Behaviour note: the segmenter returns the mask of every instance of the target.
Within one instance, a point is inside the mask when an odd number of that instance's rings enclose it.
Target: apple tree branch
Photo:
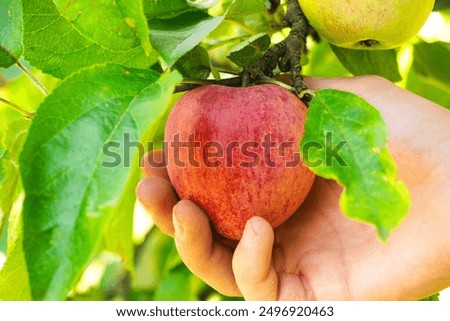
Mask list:
[[[268,50],[256,64],[244,70],[242,77],[244,86],[256,82],[260,79],[266,77],[273,77],[273,72],[277,66],[284,72],[290,72],[291,84],[294,92],[306,101],[310,101],[311,98],[303,82],[302,69],[300,62],[303,54],[307,52],[306,43],[306,39],[308,35],[312,35],[316,40],[318,36],[307,20],[299,4],[298,0],[287,0],[287,11],[284,20],[284,25],[291,28],[289,36],[285,39]]]

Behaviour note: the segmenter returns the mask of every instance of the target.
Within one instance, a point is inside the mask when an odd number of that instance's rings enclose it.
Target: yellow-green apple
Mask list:
[[[274,228],[286,221],[298,208],[306,197],[311,187],[315,176],[303,163],[300,157],[299,150],[307,108],[297,96],[285,89],[275,85],[264,85],[240,88],[212,85],[194,89],[183,96],[174,107],[167,122],[165,134],[165,153],[169,177],[180,198],[192,200],[205,210],[217,231],[222,235],[231,239],[240,239],[247,220],[255,215],[265,218]]]
[[[399,46],[418,33],[432,10],[434,5],[434,0],[309,0],[299,0],[302,9],[311,24],[321,36],[336,46],[354,49],[391,49]]]

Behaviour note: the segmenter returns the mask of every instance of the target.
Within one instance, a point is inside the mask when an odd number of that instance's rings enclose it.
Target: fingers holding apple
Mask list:
[[[237,283],[245,299],[250,300],[265,301],[277,299],[278,287],[278,278],[276,270],[272,263],[272,252],[274,241],[274,232],[271,226],[267,221],[260,217],[251,217],[247,222],[241,239],[235,251],[232,263],[234,275]]]
[[[153,151],[144,156],[142,164],[142,170],[144,178],[138,185],[136,192],[139,201],[151,216],[155,224],[164,233],[174,238],[179,254],[188,268],[199,277],[222,294],[232,296],[240,296],[241,294],[236,284],[231,265],[232,257],[232,249],[218,241],[214,240],[208,217],[197,205],[188,200],[180,201],[168,178],[165,166],[155,166],[154,160],[160,159],[159,164],[163,164],[163,151]]]
[[[154,150],[146,154],[145,154],[141,161],[141,171],[144,177],[155,177],[153,176],[159,177],[168,181],[170,180],[167,171],[165,160],[164,151],[162,150]]]
[[[173,208],[173,220],[175,228],[175,241],[178,252],[183,261],[190,270],[212,287],[222,294],[229,296],[241,296],[241,293],[236,283],[232,268],[233,249],[227,246],[220,241],[215,239],[213,235],[208,217],[195,203],[187,200],[182,200]]]
[[[248,221],[241,240],[235,249],[222,242],[223,238],[215,234],[211,227],[207,214],[193,202],[187,200],[179,201],[172,187],[168,181],[162,178],[164,174],[154,168],[146,168],[144,164],[143,172],[149,176],[143,179],[137,189],[137,195],[139,200],[151,215],[156,225],[165,233],[173,237],[179,254],[186,266],[196,275],[220,293],[230,296],[242,296],[247,300],[274,300],[277,296],[278,276],[272,264],[272,253],[274,238],[274,231],[268,222],[259,217],[254,217]],[[143,159],[152,157],[151,153]]]
[[[174,229],[172,221],[172,210],[179,200],[170,182],[159,177],[152,177],[144,178],[139,184],[136,190],[136,194],[141,204],[147,212],[151,216],[153,221],[160,229],[164,233],[173,237],[174,233]]]

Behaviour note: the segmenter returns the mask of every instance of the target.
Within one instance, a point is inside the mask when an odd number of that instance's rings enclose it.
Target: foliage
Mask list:
[[[394,49],[388,50],[355,50],[337,47],[333,45],[330,46],[340,61],[345,67],[349,71],[356,76],[371,74],[376,74],[386,78],[393,82],[397,82],[402,80],[399,70],[396,51]]]
[[[344,213],[349,216],[375,225],[381,238],[385,240],[391,230],[395,228],[406,213],[409,208],[409,196],[406,187],[403,183],[396,180],[397,171],[392,157],[387,149],[387,128],[380,113],[361,98],[350,93],[328,89],[316,92],[316,98],[311,102],[307,116],[309,120],[305,125],[305,133],[301,143],[303,152],[311,143],[320,146],[330,146],[338,150],[340,157],[334,160],[332,152],[324,148],[311,148],[308,155],[303,154],[306,163],[316,174],[329,179],[334,179],[345,187],[344,191],[340,199],[341,206]]]
[[[8,67],[16,62],[21,56],[23,52],[22,36],[23,38],[22,6],[20,0],[5,0],[0,7],[0,17],[3,17],[0,21],[0,67]]]
[[[140,177],[139,158],[150,148],[145,142],[154,141],[156,145],[162,141],[165,122],[171,107],[181,95],[172,93],[182,79],[198,80],[226,78],[259,60],[267,49],[287,36],[288,32],[281,23],[285,5],[270,15],[265,0],[186,1],[182,0],[91,1],[45,0],[6,0],[0,2],[0,69],[0,135],[0,234],[7,244],[4,253],[7,259],[0,272],[0,300],[111,300],[200,300],[225,299],[189,272],[180,260],[172,240],[156,229],[136,204],[134,189]],[[304,143],[327,138],[322,134],[342,125],[345,129],[336,140],[348,140],[350,149],[357,149],[360,156],[346,159],[356,163],[370,160],[375,172],[373,178],[361,172],[342,173],[342,168],[315,168],[319,175],[337,179],[349,188],[340,205],[349,216],[364,207],[360,201],[373,199],[373,194],[358,194],[365,188],[383,190],[384,204],[376,200],[376,213],[369,211],[356,217],[373,223],[385,238],[403,216],[408,204],[404,187],[396,180],[395,165],[385,149],[387,133],[381,116],[359,98],[340,92],[322,91],[311,104]],[[369,74],[381,75],[450,109],[450,74],[448,33],[440,33],[431,25],[438,22],[450,29],[450,8],[438,1],[440,11],[433,13],[423,34],[398,49],[384,52],[356,52],[333,47],[324,41],[317,43],[308,38],[309,54],[303,61],[303,70],[306,75],[332,77]],[[51,94],[45,98],[26,77],[17,72],[17,65],[26,66]],[[396,215],[388,219],[383,213],[388,208],[397,208]],[[126,147],[127,142],[143,142],[144,148]],[[31,120],[21,115],[21,111],[37,112]],[[340,116],[332,123],[323,113]],[[343,104],[352,106],[345,113],[340,112]],[[387,201],[385,195],[394,195]]]

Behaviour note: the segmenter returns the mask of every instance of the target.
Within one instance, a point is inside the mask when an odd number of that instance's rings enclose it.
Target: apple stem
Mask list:
[[[290,91],[294,91],[294,88],[291,86],[275,79],[265,76],[261,77],[257,80],[258,85],[259,84],[273,84],[281,87],[286,89]]]
[[[303,82],[301,60],[302,54],[307,52],[306,41],[307,35],[312,35],[315,40],[318,40],[317,32],[311,27],[300,6],[298,0],[287,0],[287,11],[284,18],[284,25],[291,28],[289,36],[285,39],[268,50],[256,64],[243,70],[242,78],[244,86],[252,82],[256,82],[263,77],[268,77],[272,78],[274,69],[278,66],[282,72],[290,72],[292,91],[301,97],[307,104],[312,98],[309,92],[305,92],[307,89]]]

